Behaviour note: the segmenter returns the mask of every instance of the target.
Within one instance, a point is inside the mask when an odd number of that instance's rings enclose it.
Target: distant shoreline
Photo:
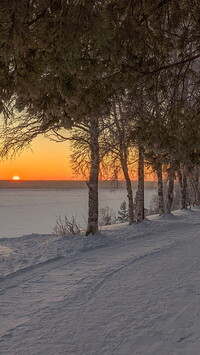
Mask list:
[[[86,181],[68,180],[57,180],[59,181],[53,180],[22,180],[18,181],[6,180],[0,180],[0,189],[87,189],[87,186]],[[125,181],[119,180],[121,181],[114,181],[108,180],[104,181],[100,180],[99,183],[99,188],[102,189],[122,189],[126,188],[126,186]],[[145,189],[155,189],[157,186],[157,182],[155,181],[146,181],[145,184]],[[132,181],[132,188],[135,189],[137,188],[137,181]]]

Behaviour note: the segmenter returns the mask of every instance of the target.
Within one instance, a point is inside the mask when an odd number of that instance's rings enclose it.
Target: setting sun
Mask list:
[[[20,180],[20,177],[18,176],[14,176],[13,175],[12,180],[16,180],[14,181]]]

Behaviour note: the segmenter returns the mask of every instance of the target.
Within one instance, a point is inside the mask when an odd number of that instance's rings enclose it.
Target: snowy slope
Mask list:
[[[1,318],[0,337],[0,354],[19,355],[53,354],[114,355],[156,354],[163,355],[179,354],[188,355],[200,354],[200,210],[196,208],[192,211],[176,212],[175,216],[165,218],[155,217],[145,221],[141,225],[111,227],[95,237],[71,237],[57,238],[50,235],[32,235],[19,238],[6,238],[0,240],[1,278],[0,296],[1,300],[0,309]]]

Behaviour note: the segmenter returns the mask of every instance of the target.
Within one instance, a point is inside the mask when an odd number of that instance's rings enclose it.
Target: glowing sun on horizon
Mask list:
[[[12,180],[16,181],[20,180],[20,177],[16,175],[12,177]]]

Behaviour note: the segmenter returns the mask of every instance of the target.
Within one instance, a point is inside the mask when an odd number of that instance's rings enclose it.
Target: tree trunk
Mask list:
[[[163,215],[164,213],[164,198],[163,187],[162,170],[162,164],[160,163],[158,163],[157,171],[158,187],[158,194],[159,210],[159,215]]]
[[[119,101],[120,119],[119,118],[118,118],[116,110],[116,105],[114,101],[113,99],[113,109],[115,124],[117,128],[118,133],[118,137],[120,149],[120,159],[121,165],[126,183],[128,202],[129,221],[129,225],[130,225],[134,222],[134,218],[133,207],[134,207],[133,200],[133,195],[132,191],[131,180],[129,176],[128,165],[127,160],[128,162],[128,157],[127,142],[126,144],[124,140],[125,138],[125,129],[122,117],[121,107]],[[121,124],[120,126],[120,121],[121,119]]]
[[[181,209],[186,209],[187,207],[187,169],[185,165],[183,167],[182,181],[181,198]]]
[[[181,170],[181,166],[178,170],[178,176],[179,182],[181,193],[181,209],[186,209],[187,207],[187,169],[185,165],[183,165]]]
[[[195,170],[195,202],[198,207],[200,204],[200,196],[199,181],[199,167],[196,167]]]
[[[128,203],[129,221],[129,225],[130,225],[134,222],[133,203],[133,195],[131,183],[131,180],[129,176],[127,162],[122,156],[121,158],[121,162],[123,173],[124,173],[124,177],[126,181],[127,195],[128,199]]]
[[[184,164],[183,171],[183,186],[181,194],[181,209],[186,209],[187,207],[187,185],[188,187],[187,180],[187,168]]]
[[[139,148],[139,152],[138,171],[138,188],[137,192],[136,211],[136,220],[137,222],[141,222],[144,218],[144,159],[143,150],[140,146]]]
[[[88,214],[88,223],[86,232],[86,236],[92,233],[94,235],[98,230],[98,188],[99,166],[99,140],[98,142],[99,135],[98,118],[96,117],[92,117],[90,123],[90,140],[91,160],[90,175],[89,180],[87,183],[89,190]]]
[[[183,184],[183,180],[182,173],[180,167],[179,167],[178,171],[177,169],[179,183],[180,187],[181,191],[182,190]]]
[[[168,174],[169,185],[168,186],[167,204],[166,209],[166,213],[170,213],[172,208],[173,198],[174,184],[174,180],[175,176],[174,171],[170,165],[170,170]]]

